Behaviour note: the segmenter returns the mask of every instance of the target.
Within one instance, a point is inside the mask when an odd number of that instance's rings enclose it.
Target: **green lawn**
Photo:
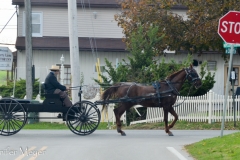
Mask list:
[[[210,124],[209,124],[206,122],[193,122],[181,121],[177,121],[174,127],[173,126],[173,130],[220,130],[221,128],[221,122],[217,122]],[[137,124],[125,127],[123,128],[130,129],[157,129],[164,130],[164,122],[160,122],[158,123],[147,123]],[[236,127],[234,127],[234,122],[225,122],[225,126],[224,124],[225,130],[240,130],[240,121],[237,121],[236,123]]]
[[[173,129],[176,130],[220,130],[221,128],[221,122],[209,124],[205,122],[194,122],[178,121],[175,125]],[[64,124],[55,123],[45,122],[39,122],[41,123],[27,124],[24,127],[24,129],[68,129],[68,127]],[[150,130],[155,129],[160,130],[164,130],[164,123],[162,122],[158,123],[147,123],[139,124],[128,126],[123,125],[123,129],[128,130],[134,129],[135,130],[139,129],[139,130],[143,129],[144,130]],[[234,123],[232,122],[225,122],[225,130],[240,130],[240,121],[237,121],[236,123],[236,127],[234,127]],[[98,128],[99,129],[108,129],[107,127],[107,123],[105,122],[101,122]],[[115,126],[112,126],[113,129],[115,129]]]
[[[0,71],[0,86],[3,85],[7,84],[6,83],[6,78],[7,76],[6,71]]]
[[[55,130],[68,129],[67,125],[63,124],[55,123],[44,122],[40,122],[40,123],[27,124],[22,128],[25,129],[42,129],[51,130]],[[103,122],[101,122],[98,127],[99,130],[105,129],[109,129],[107,127],[107,123]]]
[[[196,143],[185,146],[186,150],[197,160],[239,160],[240,158],[240,132],[238,132],[233,134],[232,134],[221,137],[217,137],[209,139],[206,139]]]

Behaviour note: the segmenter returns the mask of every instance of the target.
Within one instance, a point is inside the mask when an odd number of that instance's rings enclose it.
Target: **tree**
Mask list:
[[[134,82],[143,83],[147,84],[160,79],[164,79],[167,75],[176,71],[184,65],[176,65],[176,62],[172,60],[171,62],[167,63],[165,62],[164,57],[159,64],[160,58],[157,54],[158,50],[153,47],[156,43],[161,43],[163,36],[158,37],[156,34],[159,28],[160,27],[152,25],[147,32],[143,31],[143,27],[140,26],[136,31],[132,32],[131,41],[129,51],[132,55],[128,56],[129,64],[124,60],[119,64],[117,68],[112,67],[112,63],[105,59],[106,64],[105,71],[107,72],[107,76],[101,75],[103,79],[103,85],[97,80],[95,79],[96,82],[103,86],[109,86],[110,83],[123,82]],[[187,63],[190,64],[191,62]]]
[[[163,80],[169,75],[181,69],[189,66],[193,61],[191,54],[182,62],[184,63],[179,64],[172,60],[166,64],[164,57],[158,56],[159,49],[155,48],[155,44],[159,44],[163,43],[163,36],[158,36],[159,26],[155,25],[152,25],[146,30],[141,26],[131,33],[131,40],[129,44],[130,47],[128,49],[131,55],[128,57],[129,63],[124,60],[119,64],[117,68],[113,67],[112,63],[105,59],[106,65],[105,70],[108,76],[101,74],[103,80],[103,84],[95,78],[94,80],[105,89],[109,87],[112,83],[123,82],[136,82],[145,84],[149,84],[154,81]],[[212,88],[214,83],[215,83],[214,78],[214,74],[209,74],[205,77],[210,77],[204,81],[205,74],[208,72],[202,66],[201,72],[201,77],[204,85],[205,84],[205,90],[201,90],[204,92],[196,92],[190,94],[192,95],[205,94],[204,91],[207,91]],[[138,117],[134,110],[129,112],[127,112],[127,122],[134,120]],[[184,85],[182,95],[187,95],[186,90],[189,90],[189,85]],[[146,115],[146,108],[140,111],[142,115]],[[209,79],[213,79],[213,81],[209,81]],[[144,119],[146,117],[140,117]]]
[[[112,84],[110,83],[125,82],[134,82],[146,84],[150,84],[155,81],[163,80],[169,75],[181,69],[189,66],[193,61],[192,56],[188,55],[186,59],[180,64],[176,63],[174,59],[166,63],[164,57],[157,55],[158,50],[153,47],[156,43],[161,43],[164,36],[158,36],[159,27],[152,25],[146,32],[141,25],[136,31],[132,32],[131,38],[130,49],[129,47],[130,56],[128,56],[129,64],[124,59],[122,64],[121,62],[116,69],[113,67],[112,63],[105,59],[106,65],[105,70],[108,75],[100,75],[103,79],[103,83],[101,83],[96,78],[95,81],[103,87],[106,88]],[[200,76],[204,85],[204,89],[198,90],[190,94],[195,96],[204,94],[213,87],[214,83],[215,83],[214,78],[215,74],[211,74],[211,72],[207,71],[206,66],[206,61],[201,67]],[[187,95],[189,89],[189,85],[184,85],[182,95]]]
[[[158,43],[154,44],[154,48],[158,49],[158,54],[163,54],[163,50],[168,47],[172,50],[176,50],[178,52],[182,50],[188,51],[190,53],[198,53],[200,54],[204,51],[210,50],[219,52],[224,54],[224,50],[222,46],[223,41],[217,33],[218,22],[220,17],[221,17],[229,10],[240,10],[240,4],[238,0],[167,0],[124,0],[120,2],[122,9],[121,14],[115,15],[115,19],[118,21],[118,25],[123,28],[123,32],[125,35],[124,41],[126,42],[127,46],[131,48],[131,40],[132,32],[136,31],[139,26],[142,26],[144,31],[147,31],[149,27],[153,25],[157,25],[159,27],[157,36],[165,35],[162,41],[165,43]],[[179,15],[173,13],[172,9],[180,5],[185,6],[187,11],[187,19],[185,19]]]

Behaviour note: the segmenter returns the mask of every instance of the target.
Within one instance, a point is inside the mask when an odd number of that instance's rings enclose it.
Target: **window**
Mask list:
[[[65,78],[64,81],[65,79],[65,84],[67,85],[71,85],[71,68],[69,64],[68,66],[64,66],[65,68],[64,67],[65,72],[64,70],[65,77],[64,75]]]
[[[207,64],[207,69],[210,71],[215,71],[216,69],[217,62],[215,61],[208,61]]]
[[[61,73],[61,70],[58,78],[58,80],[60,80],[61,74],[64,74],[64,85],[71,85],[71,66],[66,64],[65,66],[64,64],[64,71],[65,72]],[[61,68],[61,64],[55,64],[58,66]]]
[[[239,86],[239,71],[240,67],[233,67],[233,71],[235,71],[235,82],[234,86]],[[227,75],[228,73],[228,66],[227,68]]]
[[[32,36],[35,37],[42,37],[42,25],[43,27],[42,20],[42,13],[40,12],[32,12]],[[23,36],[25,36],[25,12],[23,14]]]
[[[100,70],[101,72],[105,72],[105,66],[100,66]],[[97,72],[96,65],[94,66],[95,72]]]
[[[233,67],[233,69],[235,72],[235,77],[236,75],[235,80],[235,86],[239,86],[239,68],[237,67]]]

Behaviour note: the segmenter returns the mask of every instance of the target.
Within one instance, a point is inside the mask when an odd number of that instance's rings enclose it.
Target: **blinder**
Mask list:
[[[201,80],[200,79],[198,75],[194,69],[192,69],[186,68],[185,70],[186,74],[186,78],[191,84],[195,84],[197,80]]]

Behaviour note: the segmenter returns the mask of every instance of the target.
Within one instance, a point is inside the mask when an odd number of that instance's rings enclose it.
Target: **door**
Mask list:
[[[239,76],[240,66],[236,65],[233,65],[233,71],[235,71],[235,78],[234,89],[234,93],[236,92],[237,86],[238,88],[240,83]],[[225,92],[226,86],[226,82],[228,74],[228,66],[225,66],[224,77],[225,77],[224,80],[225,78],[224,83],[224,94]],[[231,86],[229,88],[229,95],[232,95],[232,83]]]

